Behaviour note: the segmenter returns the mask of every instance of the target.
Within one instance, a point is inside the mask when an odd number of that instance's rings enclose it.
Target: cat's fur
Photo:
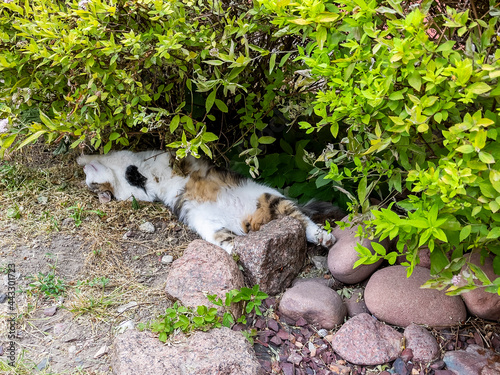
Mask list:
[[[235,236],[258,230],[263,225],[281,216],[290,216],[299,220],[305,228],[307,240],[313,243],[330,247],[336,240],[334,236],[316,225],[299,207],[276,190],[244,177],[234,172],[217,167],[204,160],[188,157],[178,161],[168,152],[160,151],[148,151],[136,153],[128,151],[120,151],[102,155],[85,155],[78,158],[78,163],[84,167],[88,187],[99,195],[100,202],[107,202],[114,198],[118,200],[125,200],[133,198],[144,201],[160,201],[171,209],[180,219],[207,241],[220,246],[231,253]]]

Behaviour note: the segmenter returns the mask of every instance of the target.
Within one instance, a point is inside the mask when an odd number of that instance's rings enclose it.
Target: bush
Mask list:
[[[10,148],[20,148],[41,137],[53,142],[109,151],[113,145],[126,146],[153,134],[161,145],[175,148],[180,157],[190,154],[225,155],[229,147],[244,159],[239,166],[255,176],[263,169],[263,175],[298,199],[308,199],[317,188],[326,200],[339,193],[348,197],[353,219],[368,223],[367,235],[397,240],[397,253],[378,247],[375,256],[359,246],[361,264],[385,258],[392,264],[398,254],[406,254],[409,274],[418,263],[418,250],[426,246],[431,250],[432,274],[437,277],[427,285],[447,289],[452,294],[472,289],[477,278],[489,292],[500,292],[500,278],[489,280],[478,268],[467,262],[470,251],[480,251],[483,258],[491,254],[496,274],[500,275],[500,147],[497,142],[500,120],[498,115],[500,64],[498,15],[500,10],[482,2],[470,2],[471,10],[451,7],[429,0],[416,4],[400,1],[330,0],[257,0],[250,2],[211,1],[95,0],[77,3],[13,0],[0,3],[0,77],[4,82],[0,96],[0,117],[9,118],[7,129],[0,134],[1,153]],[[374,207],[369,199],[377,197],[382,204]]]
[[[316,97],[313,111],[322,118],[318,123],[301,122],[301,127],[308,133],[327,127],[336,143],[333,149],[326,149],[319,160],[326,161],[332,186],[349,194],[352,200],[351,209],[369,224],[371,235],[397,240],[397,253],[388,253],[380,246],[375,256],[359,245],[360,263],[371,263],[383,257],[393,264],[398,253],[406,255],[409,275],[419,262],[418,249],[427,246],[431,252],[432,274],[437,276],[425,285],[440,288],[448,287],[448,293],[455,294],[474,288],[474,280],[479,280],[488,291],[500,293],[500,278],[489,280],[479,268],[467,262],[470,250],[480,251],[483,258],[491,254],[496,275],[500,275],[500,150],[497,138],[500,125],[498,102],[500,98],[500,51],[498,47],[498,17],[500,10],[493,8],[479,16],[472,1],[474,18],[469,10],[455,9],[428,0],[419,5],[390,0],[382,3],[360,0],[279,2],[260,0],[270,14],[277,13],[273,22],[284,33],[309,36],[313,39],[304,49],[299,46],[300,58],[310,67],[312,75],[327,81]],[[368,198],[377,193],[383,203],[378,207],[372,207]],[[395,204],[407,212],[404,216],[394,212]],[[468,268],[458,277],[453,277],[467,264]]]

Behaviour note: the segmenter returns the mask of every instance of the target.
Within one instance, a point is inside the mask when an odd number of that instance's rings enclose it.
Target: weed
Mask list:
[[[21,212],[19,207],[16,203],[13,207],[8,208],[6,214],[8,218],[16,219],[20,219],[21,217]]]
[[[44,294],[50,297],[56,297],[64,295],[67,286],[64,281],[64,280],[55,275],[53,272],[46,274],[40,272],[35,276],[30,276],[29,278],[35,280],[29,284],[30,290],[40,294]]]
[[[93,213],[99,216],[100,217],[104,217],[105,213],[99,210],[86,210],[85,208],[85,204],[81,205],[79,202],[76,206],[72,206],[66,209],[73,212],[69,216],[74,219],[74,221],[75,227],[79,227],[81,224],[83,219],[86,214]]]

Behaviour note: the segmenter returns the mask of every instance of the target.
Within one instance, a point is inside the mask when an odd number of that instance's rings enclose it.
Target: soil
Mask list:
[[[16,294],[14,301],[17,321],[15,335],[17,365],[13,368],[6,365],[10,339],[2,333],[0,337],[0,374],[111,374],[109,351],[115,335],[121,324],[147,322],[162,314],[171,303],[164,295],[164,284],[171,265],[160,262],[164,255],[172,255],[175,260],[181,256],[185,247],[198,236],[176,220],[166,208],[159,204],[140,203],[139,209],[130,202],[114,202],[103,205],[85,188],[83,171],[75,164],[76,154],[55,156],[41,145],[0,162],[0,271],[4,282],[0,283],[0,302],[7,292],[8,264],[15,265]],[[294,322],[280,315],[276,308],[276,297],[265,301],[267,309],[264,318],[250,317],[246,327],[239,325],[233,329],[254,328],[254,348],[266,373],[303,374],[325,374],[334,371],[350,371],[354,374],[377,374],[393,365],[374,367],[354,366],[344,361],[330,349],[328,338],[335,331],[321,332],[302,321]],[[463,326],[449,331],[434,332],[443,350],[453,350],[474,343],[500,350],[499,330],[497,325],[473,319]],[[0,305],[0,332],[8,332],[9,304],[5,299]],[[409,374],[433,374],[435,369],[406,366]],[[154,233],[143,232],[138,228],[145,222],[153,223]],[[319,274],[311,263],[306,266],[303,276]],[[43,292],[43,285],[61,288],[53,294]],[[319,248],[310,248],[310,255],[321,255]],[[311,354],[311,341],[316,352]],[[95,355],[104,350],[103,356]]]

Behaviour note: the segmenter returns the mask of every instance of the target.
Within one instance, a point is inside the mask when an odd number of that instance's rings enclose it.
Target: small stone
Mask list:
[[[68,348],[68,352],[69,354],[73,354],[75,353],[77,348],[75,347],[77,346],[73,345]]]
[[[50,359],[48,358],[44,358],[37,366],[38,371],[41,371],[46,368],[49,364]]]
[[[294,345],[298,348],[299,348],[299,349],[303,347],[303,344],[301,342],[297,341],[296,341]]]
[[[109,348],[105,345],[104,345],[97,351],[93,358],[96,359],[97,359],[108,353]]]
[[[295,325],[300,327],[305,326],[307,325],[307,321],[303,318],[301,317],[296,321]]]
[[[138,303],[134,301],[132,301],[128,303],[120,306],[117,308],[117,312],[119,313],[123,313],[125,311],[138,305]]]
[[[2,345],[0,345],[0,355],[1,357],[4,353],[4,349]]]
[[[66,324],[64,323],[56,323],[53,328],[53,332],[55,336],[60,336],[64,331],[66,327]]]
[[[128,231],[124,234],[122,238],[125,240],[129,239],[130,238],[134,237],[134,232],[130,230]]]
[[[277,336],[272,337],[270,341],[272,343],[278,346],[282,344],[282,340],[276,335]]]
[[[409,372],[404,362],[401,358],[397,358],[394,362],[393,367],[394,372],[400,375],[409,375]]]
[[[317,350],[315,346],[312,342],[309,342],[308,344],[308,348],[310,352],[311,357],[314,357],[316,354]]]
[[[155,232],[155,228],[153,224],[150,222],[145,222],[139,226],[139,230],[146,233],[153,233]]]
[[[4,303],[7,299],[7,294],[3,293],[1,294],[0,295],[0,303]]]
[[[50,306],[52,307],[45,308],[43,312],[44,315],[47,316],[51,316],[55,315],[57,310],[57,306]]]
[[[317,333],[318,333],[319,336],[324,338],[325,337],[328,335],[328,331],[325,329],[319,329]]]
[[[173,262],[173,256],[171,255],[164,255],[161,259],[161,263],[165,265],[169,264]]]
[[[298,366],[303,359],[303,357],[297,353],[293,353],[288,357],[287,361],[294,364]]]
[[[134,329],[134,327],[135,325],[133,320],[129,320],[121,323],[116,327],[115,328],[115,332],[118,334],[122,333],[129,329]]]
[[[338,364],[331,364],[330,363],[329,368],[335,375],[347,375],[351,374],[351,370],[349,367],[340,365]]]
[[[268,327],[268,328],[276,332],[280,331],[279,330],[279,326],[277,322],[275,320],[271,319],[267,321]]]
[[[39,203],[43,205],[44,205],[48,203],[48,198],[47,196],[43,196],[41,195],[37,197],[38,204]]]
[[[312,262],[317,269],[321,271],[327,271],[328,269],[328,258],[325,256],[315,256],[311,257],[311,259]]]
[[[412,359],[413,357],[413,353],[412,349],[408,348],[405,348],[401,354],[400,356],[402,360],[406,363]]]
[[[440,370],[444,368],[445,366],[445,362],[442,360],[438,360],[430,365],[430,369],[431,368],[435,370]]]
[[[335,335],[334,334],[330,334],[324,337],[324,338],[327,342],[331,343]]]
[[[294,375],[294,368],[293,364],[289,363],[283,363],[282,366],[282,368],[284,375]]]
[[[283,340],[289,340],[290,334],[284,330],[282,329],[281,329],[277,332],[276,336]]]

